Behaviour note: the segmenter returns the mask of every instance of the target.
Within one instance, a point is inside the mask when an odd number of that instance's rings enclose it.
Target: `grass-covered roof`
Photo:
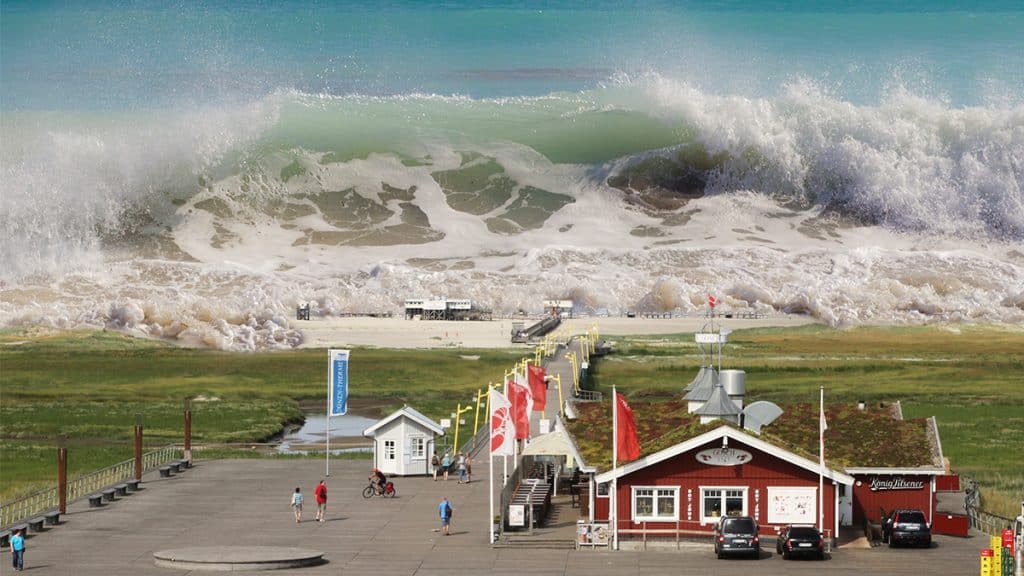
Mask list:
[[[825,454],[828,467],[841,470],[850,467],[892,467],[907,468],[936,465],[925,419],[897,420],[889,408],[870,408],[862,411],[853,405],[838,404],[826,406]],[[679,400],[663,401],[650,401],[631,399],[642,456],[653,454],[723,425],[732,425],[721,420],[701,425],[698,416],[687,413],[687,403]],[[573,436],[586,465],[607,471],[611,466],[612,419],[609,402],[576,404],[577,419],[568,422],[567,427]],[[777,420],[762,429],[761,439],[809,459],[816,460],[818,456],[818,406],[810,404],[780,404],[784,412]]]

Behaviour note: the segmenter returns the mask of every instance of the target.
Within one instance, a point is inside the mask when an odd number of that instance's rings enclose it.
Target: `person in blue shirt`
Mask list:
[[[450,522],[452,513],[452,508],[446,496],[440,503],[438,508],[441,522],[441,530],[444,535],[449,535]]]
[[[10,546],[12,553],[12,559],[13,569],[16,571],[22,571],[24,566],[24,554],[25,546],[23,532],[21,529],[16,529],[9,540]]]

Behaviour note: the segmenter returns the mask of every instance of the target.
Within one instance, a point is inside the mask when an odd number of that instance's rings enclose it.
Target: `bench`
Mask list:
[[[185,469],[185,463],[182,459],[181,461],[175,461],[170,464],[171,466],[175,468],[176,472],[183,472]]]
[[[117,496],[127,496],[127,491],[128,486],[126,483],[122,483],[114,486]]]
[[[107,502],[111,502],[115,501],[115,495],[116,491],[113,489],[107,489],[102,491],[102,497],[103,501]]]
[[[44,517],[37,517],[27,521],[31,532],[43,532],[43,526],[45,521]]]
[[[160,477],[165,478],[172,476],[172,466],[161,466],[159,470]]]
[[[11,530],[5,530],[0,533],[0,549],[6,550],[9,546],[9,539],[11,534]]]
[[[128,489],[134,492],[140,490],[140,480],[133,479],[126,482]]]
[[[102,507],[102,498],[103,498],[102,494],[92,494],[88,496],[89,502],[89,507]]]
[[[54,526],[59,524],[60,511],[52,511],[45,514],[44,517],[47,525]]]

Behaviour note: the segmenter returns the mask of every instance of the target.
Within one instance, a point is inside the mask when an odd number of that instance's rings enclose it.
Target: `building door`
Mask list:
[[[386,474],[391,475],[398,472],[397,466],[396,443],[394,440],[385,440],[383,443],[383,459],[381,465],[381,470]]]
[[[853,520],[852,487],[841,484],[838,484],[839,521],[840,526],[852,526]]]

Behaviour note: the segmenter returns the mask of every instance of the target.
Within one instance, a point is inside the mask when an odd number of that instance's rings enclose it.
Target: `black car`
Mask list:
[[[760,547],[757,524],[751,516],[727,516],[721,518],[715,527],[715,535],[714,548],[716,555],[719,559],[728,554],[742,554],[751,555],[756,558],[760,556]]]
[[[891,512],[882,523],[882,539],[892,547],[903,544],[918,545],[926,548],[931,546],[931,531],[925,515],[921,510],[911,509],[896,509]]]
[[[820,559],[824,559],[824,541],[816,527],[803,525],[787,525],[780,532],[777,539],[776,550],[785,560],[795,556],[810,556]]]

